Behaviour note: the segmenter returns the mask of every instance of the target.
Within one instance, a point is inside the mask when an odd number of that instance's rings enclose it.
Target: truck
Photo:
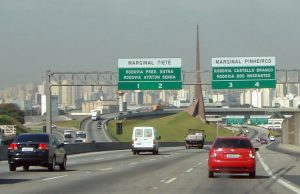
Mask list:
[[[205,130],[193,129],[188,129],[188,132],[185,138],[185,141],[186,149],[189,149],[191,147],[198,147],[199,149],[203,149],[205,138]]]
[[[161,105],[162,104],[156,104],[151,106],[151,111],[162,111],[163,109]]]
[[[95,121],[100,119],[101,112],[98,110],[92,110],[91,113],[91,118],[94,122]]]

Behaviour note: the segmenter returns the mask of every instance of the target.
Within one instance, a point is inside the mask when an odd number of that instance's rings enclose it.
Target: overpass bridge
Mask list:
[[[283,118],[284,116],[282,115],[293,115],[296,113],[300,113],[300,109],[296,108],[213,108],[209,107],[211,108],[205,108],[205,111],[207,115],[220,115],[224,116],[231,115],[243,115],[247,118],[251,117],[249,116],[252,115],[278,115],[276,116]]]

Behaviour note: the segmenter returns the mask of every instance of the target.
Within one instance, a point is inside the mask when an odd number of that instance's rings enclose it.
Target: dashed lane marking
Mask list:
[[[172,178],[165,182],[164,183],[168,184],[176,180],[178,178],[175,177],[173,178]]]
[[[105,168],[103,169],[99,169],[102,171],[106,171],[114,169],[112,168]]]
[[[104,158],[95,158],[94,160],[97,161],[106,159]]]
[[[41,179],[45,181],[57,179],[66,177],[69,175],[63,175],[61,176],[52,177],[43,179]]]
[[[191,168],[185,171],[185,172],[189,173],[193,171],[193,168]]]

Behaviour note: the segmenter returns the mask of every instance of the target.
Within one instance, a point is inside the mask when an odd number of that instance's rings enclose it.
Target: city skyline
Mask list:
[[[65,71],[117,71],[117,61],[119,58],[180,57],[183,61],[182,66],[183,70],[194,71],[196,40],[195,34],[197,23],[199,27],[201,70],[211,70],[211,58],[216,57],[247,56],[275,56],[277,67],[281,69],[294,69],[298,67],[298,50],[300,50],[300,41],[298,37],[300,27],[296,25],[300,16],[298,9],[300,2],[289,0],[284,2],[271,0],[262,1],[256,0],[248,2],[233,0],[229,2],[220,0],[208,1],[193,1],[185,2],[178,0],[168,0],[163,2],[156,0],[150,2],[144,1],[130,1],[126,0],[102,1],[91,0],[82,2],[76,1],[69,2],[65,0],[56,2],[31,0],[25,1],[0,1],[0,22],[1,26],[0,45],[0,61],[1,65],[0,82],[0,88],[3,88],[24,83],[36,83],[43,80],[47,70],[64,72]]]

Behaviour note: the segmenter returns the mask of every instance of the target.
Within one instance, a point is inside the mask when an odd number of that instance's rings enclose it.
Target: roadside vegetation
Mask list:
[[[57,127],[68,128],[74,128],[79,129],[80,127],[80,121],[78,120],[69,120],[65,121],[61,121],[53,122],[53,125],[54,123]]]
[[[183,142],[189,128],[192,129],[200,129],[205,130],[206,141],[212,141],[215,137],[217,132],[216,125],[212,124],[208,124],[204,123],[198,119],[191,116],[187,112],[182,112],[176,114],[159,118],[151,119],[147,120],[143,119],[127,120],[123,120],[123,135],[116,135],[116,120],[111,120],[108,124],[108,131],[111,136],[117,140],[121,142],[130,142],[131,140],[132,131],[133,127],[138,126],[153,126],[157,129],[158,135],[162,137],[161,142]],[[219,128],[219,136],[228,136],[233,135],[233,131],[220,127]]]
[[[7,115],[0,115],[0,125],[16,125],[16,133],[18,134],[23,133],[27,133],[28,131],[28,129],[22,125],[23,124],[19,122],[12,117]]]

